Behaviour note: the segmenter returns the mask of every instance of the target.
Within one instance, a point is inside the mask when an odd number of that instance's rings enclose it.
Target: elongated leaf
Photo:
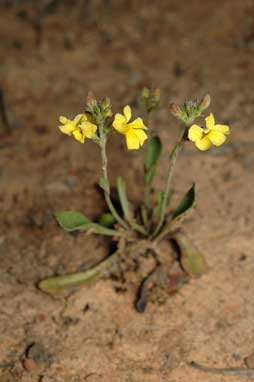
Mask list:
[[[207,264],[203,255],[191,242],[183,233],[177,233],[174,238],[175,239],[180,251],[180,262],[182,266],[186,273],[193,277],[198,277],[207,272],[208,268]]]
[[[83,230],[89,229],[93,223],[93,222],[86,217],[80,212],[76,211],[59,211],[54,214],[57,220],[61,227],[68,231]]]
[[[195,203],[195,184],[193,184],[189,191],[186,193],[181,201],[178,206],[173,213],[172,218],[173,219],[179,218],[181,217],[193,208]]]
[[[147,149],[145,156],[145,168],[146,170],[150,170],[153,166],[155,166],[161,154],[162,150],[162,144],[160,138],[157,136],[153,136],[155,137],[151,137],[148,142]]]
[[[71,274],[52,277],[41,281],[38,286],[41,290],[47,293],[56,293],[60,292],[64,290],[68,290],[79,286],[87,284],[103,276],[105,272],[108,272],[112,266],[118,262],[119,252],[116,252],[109,257],[101,261],[100,263],[85,271]]]
[[[145,184],[149,186],[150,184],[151,186],[155,173],[155,167],[152,167],[148,170],[146,170],[145,175]]]
[[[130,220],[131,217],[130,206],[128,199],[127,199],[125,182],[123,178],[120,176],[118,177],[117,178],[117,189],[119,197],[119,198],[124,215],[127,220]]]
[[[83,285],[92,281],[98,277],[99,273],[96,268],[92,269],[85,272],[81,272],[67,275],[58,276],[43,280],[39,283],[39,289],[47,293],[56,293],[61,291],[66,290]]]

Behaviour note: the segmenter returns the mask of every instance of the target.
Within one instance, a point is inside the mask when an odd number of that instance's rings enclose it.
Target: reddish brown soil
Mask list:
[[[62,5],[44,19],[41,45],[36,45],[35,31],[30,21],[34,15],[34,8],[0,9],[0,84],[5,90],[13,119],[14,112],[19,125],[9,136],[2,129],[0,145],[0,201],[1,207],[0,264],[0,382],[110,382],[153,382],[241,381],[243,377],[233,376],[209,375],[188,366],[192,360],[211,366],[222,367],[244,366],[244,358],[254,352],[254,237],[254,200],[253,195],[254,141],[253,116],[254,94],[254,52],[253,1],[164,1],[122,1],[106,9],[101,1],[88,14],[79,7],[71,9]],[[82,110],[86,93],[91,90],[99,97],[109,95],[115,112],[128,102],[134,106],[139,89],[148,84],[159,86],[162,92],[162,108],[153,121],[166,145],[157,184],[161,186],[166,169],[168,152],[179,133],[179,124],[167,113],[168,100],[182,101],[209,92],[212,97],[211,109],[219,121],[229,123],[232,131],[227,145],[201,154],[189,143],[178,164],[178,174],[175,179],[176,199],[195,181],[198,186],[197,206],[195,212],[185,225],[188,235],[204,253],[210,269],[208,274],[191,282],[160,306],[150,304],[145,314],[138,314],[133,307],[136,290],[134,285],[127,285],[127,293],[117,293],[111,281],[104,281],[88,288],[81,288],[65,298],[52,298],[35,288],[38,280],[51,275],[77,271],[108,254],[109,241],[102,238],[84,235],[72,236],[62,231],[51,218],[52,211],[66,208],[83,210],[90,217],[96,217],[106,208],[96,185],[100,168],[99,153],[91,142],[82,145],[60,134],[57,128],[59,114],[72,115]],[[128,190],[133,201],[138,202],[141,194],[142,151],[135,153],[127,152],[122,138],[115,133],[110,140],[110,175],[113,182],[118,174],[125,174],[132,186]]]

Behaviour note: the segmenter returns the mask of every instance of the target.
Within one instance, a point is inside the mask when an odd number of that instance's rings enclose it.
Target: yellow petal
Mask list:
[[[115,116],[112,126],[119,132],[123,134],[128,130],[127,124],[126,122],[126,118],[122,115],[118,113]]]
[[[213,129],[213,130],[208,133],[207,136],[212,143],[216,146],[220,146],[221,145],[225,142],[226,138],[226,136],[221,132],[217,131]]]
[[[230,130],[229,126],[225,125],[221,125],[217,124],[219,125],[216,124],[214,127],[214,130],[218,131],[224,134],[230,134]]]
[[[139,139],[133,130],[131,131],[129,131],[126,135],[126,140],[128,150],[139,149],[140,145],[140,143]]]
[[[60,116],[59,119],[60,123],[65,124],[69,122],[69,120],[64,116]]]
[[[78,141],[82,143],[84,143],[85,139],[85,136],[80,129],[75,129],[72,134],[73,134],[74,138]]]
[[[202,128],[200,126],[196,125],[192,125],[188,131],[188,137],[190,141],[196,142],[196,141],[201,139],[204,134],[204,132]]]
[[[94,137],[97,129],[97,127],[96,125],[86,121],[80,124],[80,128],[82,131],[85,137],[90,138],[90,139]]]
[[[62,133],[70,136],[75,129],[75,125],[74,127],[73,123],[67,123],[67,124],[60,126],[59,127],[59,128]]]
[[[129,150],[138,149],[142,146],[147,137],[146,133],[142,130],[129,130],[127,134],[126,132],[126,138],[127,146]]]
[[[144,142],[147,138],[147,134],[141,129],[136,129],[132,132],[134,133],[135,133],[135,134],[139,140],[140,147],[141,146],[142,146]]]
[[[209,138],[205,136],[205,137],[202,138],[202,139],[195,141],[195,144],[198,149],[202,151],[206,151],[207,150],[211,147],[212,143]]]
[[[128,124],[128,127],[132,129],[140,129],[147,130],[147,127],[145,126],[143,121],[142,118],[140,118],[140,117],[136,119],[132,122]]]
[[[215,120],[213,115],[211,112],[209,116],[205,118],[206,122],[206,126],[208,130],[209,130],[213,129],[215,124]]]
[[[83,114],[79,114],[74,118],[73,122],[76,126],[81,122],[83,118]]]
[[[126,122],[130,122],[128,121],[130,120],[132,115],[130,106],[128,105],[124,107],[123,112],[125,119],[126,117]]]

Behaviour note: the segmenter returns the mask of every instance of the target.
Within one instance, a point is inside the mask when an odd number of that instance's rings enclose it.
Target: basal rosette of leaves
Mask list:
[[[173,206],[170,199],[173,192],[172,182],[177,159],[186,144],[194,144],[196,148],[202,151],[224,144],[230,131],[228,125],[216,124],[212,113],[205,117],[203,112],[210,106],[210,96],[207,95],[200,100],[189,100],[180,106],[174,103],[170,104],[169,110],[172,115],[181,120],[182,126],[179,132],[179,139],[168,154],[168,165],[163,189],[158,189],[154,180],[163,149],[163,145],[159,136],[152,134],[151,117],[160,106],[160,90],[144,88],[140,98],[140,103],[143,108],[143,117],[133,117],[133,110],[127,104],[121,113],[113,114],[109,98],[97,101],[92,94],[88,95],[84,110],[73,119],[61,116],[59,128],[62,133],[74,138],[78,143],[85,144],[87,139],[92,140],[99,150],[101,157],[101,174],[98,174],[98,183],[103,192],[108,210],[95,222],[90,219],[81,211],[70,211],[63,206],[62,211],[55,211],[54,216],[61,227],[68,232],[83,231],[87,234],[110,236],[116,245],[116,251],[101,262],[82,272],[53,277],[40,281],[39,288],[46,293],[57,293],[103,278],[122,275],[134,270],[150,256],[155,264],[141,283],[137,296],[136,307],[139,312],[143,312],[149,301],[154,301],[162,290],[164,297],[176,291],[191,277],[199,277],[208,270],[204,256],[192,243],[183,231],[183,222],[193,209],[196,201],[196,187],[193,183],[183,194],[177,205]],[[109,181],[107,151],[108,139],[111,134],[118,134],[120,139],[125,138],[127,150],[137,150],[144,146],[144,179],[143,202],[139,207],[132,204],[128,196],[128,187],[122,174],[117,177],[116,186],[118,198],[117,204],[112,198],[112,186]],[[164,243],[170,243],[172,251],[165,257]],[[202,122],[205,118],[205,128]],[[196,123],[199,118],[201,124]]]

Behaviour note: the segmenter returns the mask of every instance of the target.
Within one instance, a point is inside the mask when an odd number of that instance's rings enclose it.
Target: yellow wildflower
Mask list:
[[[71,135],[77,140],[82,143],[84,143],[86,137],[91,139],[94,138],[97,128],[97,126],[89,121],[89,117],[85,114],[79,114],[72,120],[71,120],[63,116],[60,116],[59,120],[62,125],[59,126],[60,131],[65,134],[71,136]]]
[[[126,105],[123,110],[123,115],[118,113],[115,116],[113,123],[113,127],[121,134],[125,135],[126,139],[127,146],[129,150],[138,149],[142,146],[144,142],[147,138],[147,135],[144,130],[147,130],[147,128],[144,124],[142,119],[140,118],[135,119],[133,122],[129,122],[132,115],[130,106]]]
[[[227,136],[230,132],[229,126],[225,125],[215,124],[215,120],[212,112],[206,119],[206,128],[202,128],[198,125],[192,125],[188,132],[188,136],[189,140],[193,141],[198,149],[203,151],[208,150],[213,143],[216,147],[222,145],[225,141]]]

